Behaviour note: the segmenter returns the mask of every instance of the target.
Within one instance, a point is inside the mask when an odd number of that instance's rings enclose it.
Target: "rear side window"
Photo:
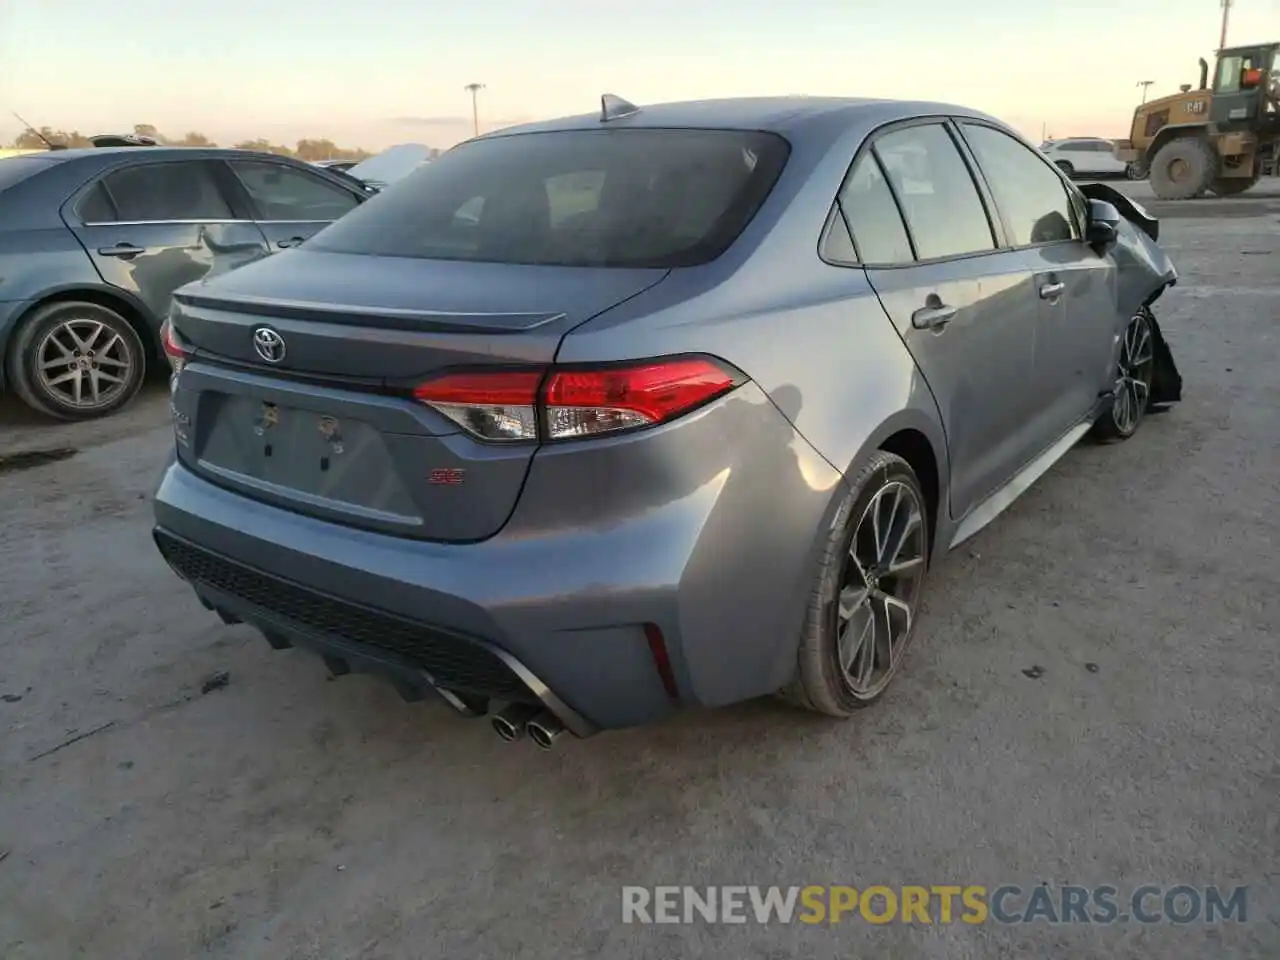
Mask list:
[[[985,209],[967,166],[947,130],[941,124],[924,124],[891,131],[877,138],[873,147],[900,203],[919,259],[924,260],[962,255],[995,249],[995,241]]]
[[[859,261],[865,264],[891,264],[911,262],[914,258],[904,223],[889,186],[874,155],[868,151],[851,170],[839,195],[838,203],[855,245]]]
[[[1077,237],[1068,191],[1061,177],[1039,156],[1009,135],[986,126],[963,124],[964,137],[969,143],[1011,231],[1013,245],[1020,246],[1067,241]]]
[[[76,213],[85,224],[105,223],[118,220],[115,210],[109,195],[103,183],[99,182],[92,185],[79,201],[76,206]]]
[[[137,164],[114,172],[104,178],[103,185],[114,204],[118,220],[122,222],[224,220],[234,218],[213,177],[208,163],[203,161],[179,161],[166,163]]]
[[[321,178],[280,163],[251,161],[231,161],[230,165],[258,209],[264,221],[328,221],[337,219],[357,206],[357,201],[352,193],[327,182]]]
[[[333,224],[308,243],[314,249],[374,255],[527,264],[670,268],[708,262],[723,253],[749,223],[782,172],[790,149],[785,139],[769,133],[723,130],[635,129],[543,132],[477,140],[452,149]]]

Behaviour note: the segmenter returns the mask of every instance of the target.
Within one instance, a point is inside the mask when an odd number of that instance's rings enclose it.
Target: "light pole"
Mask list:
[[[1142,103],[1145,104],[1148,94],[1148,88],[1155,82],[1151,80],[1144,80],[1138,82],[1136,86],[1141,87],[1143,92],[1142,95]]]
[[[471,94],[473,110],[473,135],[477,137],[479,133],[478,114],[478,104],[477,97],[479,90],[484,89],[486,84],[472,82],[463,88]]]
[[[1226,48],[1230,9],[1232,5],[1233,0],[1221,0],[1222,14],[1221,28],[1219,50]]]

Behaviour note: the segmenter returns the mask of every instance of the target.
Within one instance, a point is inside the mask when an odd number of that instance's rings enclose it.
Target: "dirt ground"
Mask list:
[[[56,427],[0,405],[0,957],[8,958],[469,958],[938,958],[1061,957],[1280,957],[1280,574],[1280,194],[1224,202],[1155,205],[1183,281],[1156,310],[1184,375],[1186,400],[1119,447],[1078,447],[999,520],[934,572],[922,627],[904,674],[883,704],[848,723],[831,723],[768,701],[685,715],[657,727],[562,743],[550,754],[501,742],[486,723],[463,720],[442,704],[405,705],[389,687],[367,678],[330,679],[319,661],[299,651],[273,652],[248,627],[223,627],[164,566],[149,540],[150,493],[170,440],[163,387],[152,389],[124,415],[94,426]],[[1247,922],[1215,924],[1015,925],[631,926],[621,923],[622,884],[1020,884],[1249,885]]]

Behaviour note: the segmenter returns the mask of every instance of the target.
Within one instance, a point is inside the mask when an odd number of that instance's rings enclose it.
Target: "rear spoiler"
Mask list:
[[[157,142],[154,138],[135,134],[104,134],[88,138],[94,147],[109,147],[156,146]]]
[[[1159,221],[1131,198],[1115,188],[1103,183],[1085,183],[1078,186],[1085,198],[1098,200],[1112,204],[1123,217],[1145,233],[1152,241],[1159,242]]]

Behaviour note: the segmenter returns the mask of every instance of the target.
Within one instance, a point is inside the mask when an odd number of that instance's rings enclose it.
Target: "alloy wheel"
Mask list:
[[[110,405],[129,387],[136,362],[124,337],[101,320],[73,317],[57,324],[44,335],[36,349],[36,374],[39,385],[52,398],[72,409],[89,410]]]
[[[919,496],[909,484],[893,480],[876,491],[859,520],[851,541],[836,609],[839,662],[847,688],[857,699],[870,699],[884,689],[895,672],[911,636],[926,566],[927,535],[923,509]]]
[[[1153,343],[1150,325],[1144,315],[1138,314],[1132,318],[1125,330],[1120,346],[1113,413],[1116,428],[1123,435],[1129,435],[1135,430],[1146,409],[1149,397],[1154,357]]]

